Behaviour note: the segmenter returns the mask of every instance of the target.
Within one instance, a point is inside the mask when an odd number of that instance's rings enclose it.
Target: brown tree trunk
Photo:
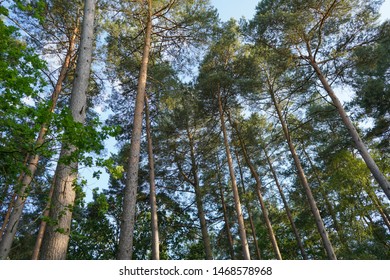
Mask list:
[[[159,233],[158,224],[157,207],[156,194],[155,177],[154,160],[152,139],[151,130],[150,114],[149,110],[148,99],[145,93],[145,114],[146,128],[148,147],[149,174],[150,190],[151,219],[152,241],[152,260],[160,260],[159,241]]]
[[[117,259],[122,260],[128,260],[132,258],[135,220],[137,190],[138,186],[138,177],[141,139],[144,104],[144,99],[146,87],[148,66],[151,44],[152,22],[152,1],[148,0],[148,13],[145,34],[142,60],[139,74],[137,91],[133,124],[132,135],[130,146],[127,174],[126,185],[124,191],[122,219],[120,229],[119,249]]]
[[[42,218],[40,225],[33,252],[32,256],[32,260],[38,260],[44,235],[46,228],[47,222],[43,219]],[[51,200],[53,195],[54,189],[54,184],[51,185],[49,192],[48,199],[48,203],[43,213],[43,218],[49,217],[50,211]]]
[[[385,224],[389,231],[390,231],[390,218],[388,214],[384,209],[382,204],[379,199],[376,195],[374,191],[372,189],[368,189],[368,187],[365,187],[367,193],[370,198],[373,202],[375,206],[380,214]]]
[[[270,240],[275,254],[276,259],[281,260],[282,260],[282,258],[278,245],[275,234],[274,233],[271,222],[269,218],[268,211],[265,204],[261,191],[262,186],[260,178],[249,157],[246,148],[245,144],[239,132],[238,126],[234,125],[234,126],[236,130],[238,139],[243,152],[244,158],[250,170],[252,175],[255,179],[256,183],[256,193],[257,193],[261,208],[266,225],[269,235]]]
[[[255,247],[256,255],[259,260],[261,260],[261,254],[256,235],[256,230],[254,225],[252,212],[249,204],[247,200],[245,198],[245,206],[248,212],[248,216],[251,228],[252,236]],[[235,154],[237,161],[237,163],[239,170],[241,184],[242,192],[245,196],[246,193],[244,181],[243,173],[241,164],[238,152],[238,150],[235,150]]]
[[[15,192],[12,196],[10,201],[8,205],[7,211],[4,217],[2,226],[0,230],[0,242],[2,241],[3,235],[4,232],[7,225],[9,221],[10,216],[15,202],[16,196]]]
[[[315,166],[307,152],[303,143],[301,143],[302,145],[302,150],[312,169],[315,176],[315,178],[319,186],[319,190],[320,194],[324,200],[326,209],[330,215],[332,219],[334,227],[336,231],[338,238],[343,246],[344,246],[348,253],[352,253],[349,247],[347,239],[344,237],[344,233],[338,221],[337,216],[334,210],[333,206],[329,200],[327,195],[324,191],[322,187],[322,183],[319,175],[318,174],[316,166]]]
[[[299,248],[303,259],[307,261],[308,257],[303,245],[300,235],[296,226],[290,209],[288,205],[287,200],[285,196],[282,188],[280,184],[276,173],[274,169],[270,158],[268,155],[267,151],[263,146],[263,150],[265,154],[267,162],[269,166],[274,179],[274,180],[279,192],[282,199],[285,210],[290,223]]]
[[[195,197],[197,208],[198,213],[198,217],[200,221],[201,230],[202,234],[202,239],[205,251],[206,259],[211,260],[213,259],[210,238],[207,227],[207,223],[203,207],[202,198],[204,197],[200,188],[198,170],[197,165],[194,145],[193,138],[187,126],[187,136],[189,140],[191,160],[192,168],[191,167],[193,178],[193,184],[195,192]]]
[[[218,106],[220,118],[221,125],[226,153],[228,165],[231,181],[233,194],[234,198],[235,206],[238,222],[240,239],[242,244],[243,256],[245,260],[250,260],[250,255],[248,243],[246,235],[245,226],[242,211],[240,199],[236,182],[231,154],[228,141],[228,137],[225,124],[224,111],[223,113],[221,94],[219,88],[217,94],[218,102]]]
[[[15,236],[22,213],[25,201],[28,195],[26,192],[34,177],[38,166],[40,155],[36,154],[28,157],[27,170],[24,174],[18,181],[21,186],[18,191],[16,203],[15,201],[14,207],[9,218],[9,224],[5,233],[4,238],[0,244],[0,259],[7,257]],[[71,38],[70,39],[68,49],[58,78],[52,95],[49,110],[50,115],[53,113],[58,101],[59,95],[62,89],[62,85],[67,75],[71,61],[72,56],[74,52],[76,38],[79,29],[76,27]],[[35,144],[35,148],[38,148],[44,144],[47,131],[50,124],[45,122],[41,126]]]
[[[55,178],[55,184],[53,194],[52,205],[50,211],[50,220],[55,221],[55,225],[48,225],[42,246],[41,255],[41,259],[65,259],[68,245],[72,216],[72,210],[76,195],[74,187],[78,174],[78,161],[73,161],[69,164],[65,164],[63,161],[71,156],[78,149],[74,145],[67,143],[62,143],[62,147],[59,162],[56,169]],[[84,12],[82,30],[76,69],[76,73],[72,89],[70,103],[70,108],[73,120],[76,122],[83,124],[86,118],[87,96],[86,94],[89,82],[91,66],[92,56],[95,9],[95,0],[84,0]]]
[[[234,242],[231,233],[230,225],[224,195],[220,175],[219,165],[219,161],[217,159],[217,173],[218,185],[221,199],[221,203],[223,212],[224,220],[227,236],[229,246],[229,250],[231,258],[233,261],[235,259],[234,246]]]
[[[389,200],[390,200],[390,184],[386,177],[384,176],[371,156],[366,146],[363,142],[358,133],[355,127],[346,112],[343,106],[330,85],[316,62],[313,57],[310,57],[310,63],[313,68],[314,69],[324,88],[328,94],[341,117],[341,118],[348,130],[359,152],[375,179],[383,190]]]
[[[306,194],[312,212],[315,219],[316,225],[329,259],[336,260],[337,258],[334,251],[333,247],[329,239],[327,231],[324,224],[315,200],[303,169],[299,158],[295,150],[295,147],[290,136],[288,128],[283,116],[278,102],[277,101],[271,85],[269,85],[269,92],[271,95],[272,100],[280,122],[282,126],[283,131],[296,167],[297,168],[298,176],[299,177]]]

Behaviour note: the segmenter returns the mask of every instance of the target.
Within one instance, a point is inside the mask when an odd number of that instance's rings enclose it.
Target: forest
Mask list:
[[[255,260],[390,260],[390,20],[379,20],[382,0],[259,0],[253,18],[222,21],[210,0],[0,0],[0,260],[7,260]]]

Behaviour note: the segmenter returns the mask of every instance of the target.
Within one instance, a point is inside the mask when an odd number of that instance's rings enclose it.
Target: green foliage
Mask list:
[[[45,83],[42,77],[42,70],[46,69],[46,64],[35,53],[33,49],[27,47],[25,42],[20,38],[17,28],[7,25],[3,22],[3,16],[0,19],[0,168],[1,172],[0,179],[1,183],[15,184],[17,175],[23,168],[23,163],[26,155],[36,149],[41,148],[41,152],[44,153],[44,147],[35,147],[35,140],[36,134],[39,129],[39,121],[42,115],[42,103],[39,96],[43,89]],[[1,13],[6,15],[8,12],[6,8],[2,6]]]
[[[371,138],[378,138],[378,146],[382,153],[390,153],[390,148],[388,141],[390,134],[390,85],[389,81],[390,55],[390,22],[384,22],[378,31],[378,39],[374,44],[359,48],[354,52],[356,63],[351,82],[356,90],[356,95],[351,104],[359,106],[363,110],[358,114],[362,118],[370,117],[373,118],[374,125],[368,132],[367,136]]]

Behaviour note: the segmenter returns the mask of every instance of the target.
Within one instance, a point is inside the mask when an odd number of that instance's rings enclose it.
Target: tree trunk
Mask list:
[[[390,218],[388,214],[385,211],[382,204],[379,199],[376,195],[375,193],[372,189],[368,189],[368,187],[364,187],[368,195],[373,202],[375,206],[380,214],[383,220],[389,231],[390,231]]]
[[[202,239],[205,251],[206,259],[211,260],[213,259],[211,245],[210,238],[207,227],[207,223],[203,207],[202,198],[204,197],[200,188],[198,170],[197,165],[194,145],[193,138],[189,130],[188,125],[186,129],[187,131],[187,135],[189,140],[191,160],[192,168],[191,167],[193,178],[193,184],[195,192],[195,197],[197,208],[198,213],[198,217],[200,221],[201,230],[202,234]]]
[[[248,200],[245,200],[245,208],[246,206],[248,212],[248,216],[251,228],[253,240],[255,247],[256,254],[258,259],[261,260],[261,254],[256,235],[256,230],[254,225],[252,213]],[[246,190],[245,189],[243,173],[241,164],[238,152],[238,150],[235,150],[235,155],[237,160],[237,164],[239,169],[241,185],[242,191],[244,195],[246,194]]]
[[[366,146],[363,142],[358,133],[355,127],[346,112],[343,106],[317,64],[312,56],[310,59],[310,63],[313,68],[314,69],[324,88],[328,94],[341,117],[341,118],[348,130],[359,152],[375,179],[383,190],[389,200],[390,200],[390,184],[389,182],[379,169],[377,165],[371,156]]]
[[[223,113],[222,102],[219,88],[217,94],[218,102],[218,106],[220,118],[221,125],[226,153],[230,176],[231,180],[232,188],[234,199],[236,212],[238,221],[239,231],[242,247],[243,252],[243,256],[245,260],[250,260],[249,248],[246,235],[245,227],[239,195],[235,177],[232,159],[228,141],[228,137],[225,124],[224,111]]]
[[[138,177],[142,126],[144,103],[149,57],[151,45],[152,21],[152,1],[148,0],[148,13],[145,33],[143,53],[138,82],[133,125],[128,164],[126,184],[124,191],[122,219],[120,229],[119,249],[117,259],[122,260],[130,260],[132,257],[136,207],[136,200],[138,184]]]
[[[18,179],[20,186],[17,196],[17,200],[9,218],[8,226],[3,239],[0,245],[0,259],[7,258],[15,236],[22,213],[25,201],[28,195],[26,192],[34,177],[38,166],[40,155],[38,154],[28,156],[27,171],[23,173],[24,175]],[[62,85],[67,75],[75,46],[75,41],[77,36],[78,28],[76,27],[71,38],[70,39],[68,49],[55,87],[51,97],[51,102],[49,108],[50,115],[54,112],[60,93],[62,89]],[[48,130],[50,123],[46,122],[41,125],[35,144],[36,149],[43,145],[45,141],[46,134]]]
[[[290,223],[299,248],[302,256],[304,260],[307,260],[308,258],[307,254],[302,243],[300,235],[296,226],[290,209],[288,205],[287,200],[285,196],[282,188],[280,184],[276,173],[274,169],[270,158],[268,155],[267,151],[264,147],[262,148],[265,154],[267,162],[269,166],[274,179],[274,180],[279,192],[282,199],[285,210]]]
[[[37,237],[32,256],[32,260],[37,260],[39,259],[39,255],[41,248],[44,235],[46,228],[47,222],[43,219],[42,218],[40,225]],[[53,183],[49,191],[48,202],[47,206],[44,211],[43,214],[43,218],[49,217],[50,211],[51,200],[53,195],[54,189],[54,185]]]
[[[336,260],[337,258],[334,251],[333,247],[330,241],[324,224],[315,200],[310,187],[307,181],[306,176],[303,169],[299,158],[295,150],[295,147],[290,136],[288,128],[286,123],[283,117],[279,104],[276,99],[273,91],[271,86],[269,92],[271,95],[271,97],[284,133],[287,142],[292,156],[300,179],[303,187],[305,191],[311,210],[315,219],[316,225],[319,232],[329,259]]]
[[[52,205],[50,211],[50,220],[55,221],[55,225],[48,225],[42,246],[41,259],[65,259],[68,245],[72,216],[72,210],[76,195],[74,185],[76,183],[78,172],[78,161],[73,161],[69,164],[65,164],[63,161],[71,156],[77,149],[74,145],[67,143],[62,143],[62,147],[59,162],[56,169],[55,178],[55,184],[53,194]],[[76,73],[72,89],[70,103],[70,108],[73,121],[84,124],[86,116],[87,97],[86,93],[88,86],[90,75],[92,55],[95,8],[95,0],[84,0],[84,12],[82,30],[76,69]]]
[[[145,114],[146,128],[148,147],[149,174],[150,190],[151,219],[152,241],[152,260],[160,260],[159,241],[159,234],[158,223],[157,208],[156,193],[155,178],[154,159],[152,139],[151,130],[151,126],[149,110],[148,101],[146,94],[145,95]]]
[[[234,246],[234,242],[232,237],[231,232],[228,215],[225,201],[224,194],[221,181],[220,174],[219,166],[219,162],[217,159],[217,171],[218,185],[220,193],[222,207],[225,225],[227,236],[229,246],[229,250],[231,258],[233,261],[235,259]]]
[[[332,219],[334,227],[336,231],[338,238],[343,246],[345,247],[346,251],[350,254],[352,253],[349,247],[347,239],[344,237],[344,233],[338,221],[337,216],[335,212],[332,204],[329,200],[327,195],[324,191],[322,187],[322,183],[316,167],[312,161],[309,155],[306,151],[306,149],[303,143],[301,143],[302,145],[302,149],[303,153],[308,161],[310,166],[312,169],[319,187],[319,190],[320,194],[324,200],[326,209],[330,215]]]
[[[275,234],[274,233],[271,222],[269,218],[268,211],[265,204],[263,197],[261,193],[261,189],[262,187],[260,178],[249,157],[246,148],[245,144],[239,132],[238,126],[234,125],[234,126],[236,130],[238,139],[243,152],[244,158],[250,170],[252,175],[255,179],[256,183],[256,192],[258,196],[261,208],[266,225],[266,226],[268,230],[269,236],[275,255],[276,259],[281,260],[282,260],[282,258],[278,245]]]
[[[10,201],[8,205],[7,211],[4,217],[2,226],[0,230],[0,242],[2,241],[3,235],[4,232],[7,225],[9,221],[10,216],[15,202],[16,196],[15,192],[12,196]],[[6,258],[8,255],[5,257]]]

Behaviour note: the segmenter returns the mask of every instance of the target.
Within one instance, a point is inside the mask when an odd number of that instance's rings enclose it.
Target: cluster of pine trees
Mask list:
[[[253,19],[222,22],[209,0],[7,0],[0,4],[0,259],[390,259],[390,22],[379,22],[380,1],[350,0],[259,0]],[[90,169],[97,180],[89,200],[84,193],[91,187],[87,179],[80,176],[81,169]],[[116,139],[116,150],[109,150],[105,147],[107,139]],[[107,184],[100,180],[102,167],[110,176]]]

